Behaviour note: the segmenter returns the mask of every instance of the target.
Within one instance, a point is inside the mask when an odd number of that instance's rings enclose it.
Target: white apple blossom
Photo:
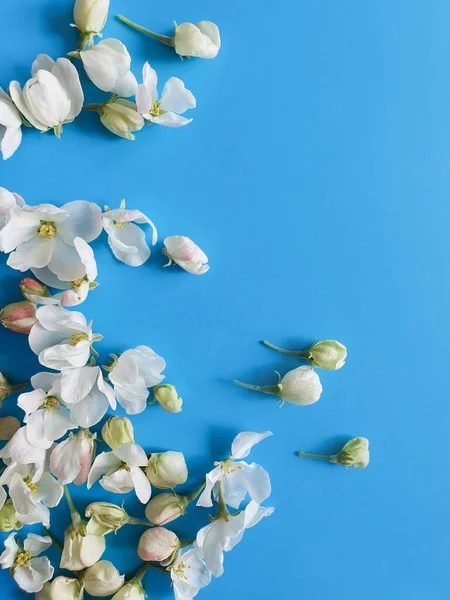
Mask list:
[[[202,559],[200,558],[196,549],[193,548],[186,551],[180,551],[171,566],[170,573],[173,586],[175,600],[190,600],[196,596],[201,588],[206,587],[211,581],[211,574]]]
[[[60,568],[72,571],[80,571],[97,563],[103,554],[106,548],[106,543],[103,535],[97,535],[95,522],[91,520],[87,522],[80,517],[77,513],[72,513],[72,517],[73,523],[67,528],[64,538],[64,545],[60,564]]]
[[[22,197],[15,193],[13,193],[2,187],[0,187],[0,230],[5,226],[6,218],[11,208],[16,207],[16,206],[21,207],[24,205],[24,201]],[[1,110],[1,104],[0,107]]]
[[[70,412],[63,402],[61,395],[61,374],[43,372],[32,376],[31,385],[35,389],[31,392],[23,393],[18,397],[17,404],[25,412],[24,423],[26,423],[26,429],[28,440],[32,445],[38,448],[49,449],[55,441],[62,437],[71,429],[78,427],[70,417]]]
[[[109,378],[114,387],[115,394],[118,401],[128,414],[138,414],[145,410],[149,393],[148,389],[160,383],[165,377],[160,373],[165,369],[166,364],[163,358],[158,355],[150,348],[142,345],[130,350],[124,351],[115,362],[109,374]]]
[[[137,110],[142,117],[153,123],[175,128],[189,124],[193,120],[180,116],[187,110],[196,107],[196,99],[179,78],[171,77],[166,83],[163,89],[162,95],[160,101],[157,90],[157,75],[154,69],[146,62],[143,68],[143,83],[138,86],[136,93],[136,98]]]
[[[32,77],[21,90],[19,82],[15,81],[11,82],[9,90],[13,102],[29,123],[40,131],[54,130],[55,134],[60,138],[63,124],[72,122],[80,113],[83,105],[84,96],[76,67],[66,58],[59,58],[56,62],[46,54],[39,54],[32,66]]]
[[[4,460],[22,465],[27,465],[34,464],[38,472],[42,473],[45,467],[45,463],[47,454],[46,450],[41,448],[37,448],[28,441],[27,430],[26,426],[20,428],[0,451],[0,458]]]
[[[5,541],[5,549],[0,556],[0,564],[3,569],[11,569],[12,574],[16,582],[21,589],[29,593],[36,593],[43,589],[44,584],[52,578],[54,569],[47,557],[39,557],[40,554],[48,549],[52,544],[51,538],[47,536],[43,537],[32,533],[28,534],[22,545],[19,546],[15,540],[16,534],[12,533]]]
[[[108,236],[108,243],[115,257],[122,262],[130,266],[138,267],[145,263],[149,258],[151,253],[145,238],[145,232],[136,224],[149,224],[152,229],[152,245],[156,244],[158,238],[157,229],[151,220],[139,210],[126,210],[125,200],[122,200],[119,209],[110,210],[107,206],[102,216],[103,222],[103,226]]]
[[[114,411],[116,407],[116,400],[113,389],[104,379],[100,367],[87,365],[75,368],[64,369],[61,378],[61,396],[66,405],[70,410],[71,419],[78,425],[85,428],[96,425],[105,415],[110,406]]]
[[[176,53],[183,57],[195,57],[211,59],[216,57],[220,49],[221,41],[219,29],[215,23],[207,21],[203,21],[196,24],[187,22],[176,26],[173,38],[173,44]]]
[[[95,449],[95,444],[96,434],[92,434],[88,429],[83,429],[75,434],[71,433],[67,439],[57,444],[51,452],[50,459],[50,468],[52,473],[57,477],[59,482],[64,485],[74,482],[77,485],[82,485],[87,482],[90,469],[92,465]]]
[[[269,431],[260,433],[244,432],[237,435],[232,444],[232,452],[230,457],[226,460],[214,463],[216,467],[206,475],[206,486],[197,502],[197,506],[212,507],[212,492],[216,501],[219,496],[219,484],[221,487],[225,504],[237,509],[248,494],[250,498],[260,504],[269,497],[271,490],[271,485],[268,473],[259,465],[255,463],[249,464],[241,460],[249,455],[251,448],[273,434]]]
[[[204,252],[189,238],[185,236],[177,236],[165,237],[163,253],[169,258],[169,262],[165,266],[171,266],[173,262],[191,274],[200,275],[206,273],[210,268],[208,265],[208,258]]]
[[[125,45],[117,39],[109,38],[99,42],[98,44],[78,53],[87,75],[96,86],[103,91],[108,92],[112,92],[120,96],[127,98],[135,94],[137,87],[137,81],[130,69],[131,65],[131,57]]]
[[[0,149],[4,161],[12,156],[18,148],[22,140],[22,132],[21,128],[22,124],[22,119],[20,114],[8,94],[7,95],[1,87],[0,90]]]
[[[43,306],[36,311],[37,322],[30,331],[29,340],[30,349],[38,356],[40,364],[49,368],[57,370],[74,367],[83,367],[88,362],[91,352],[91,346],[93,342],[100,340],[102,336],[92,333],[91,327],[87,324],[86,319],[82,313],[74,311],[69,311],[59,306]]]
[[[96,204],[84,201],[73,201],[58,208],[50,204],[45,204],[34,206],[16,206],[11,208],[7,214],[5,226],[0,230],[0,249],[7,253],[11,253],[6,263],[13,268],[23,272],[29,269],[39,270],[45,267],[59,279],[70,282],[82,279],[86,274],[86,267],[82,261],[74,240],[79,237],[86,242],[94,241],[100,234],[102,229],[101,216],[101,209]]]
[[[118,591],[123,586],[125,578],[110,561],[102,560],[87,569],[83,574],[83,580],[86,592],[92,596],[97,597],[101,597],[110,596]]]
[[[243,511],[234,515],[227,514],[225,517],[218,518],[198,532],[196,540],[196,547],[206,566],[213,576],[220,577],[223,573],[223,552],[231,550],[236,544],[240,542],[246,529],[253,527],[263,518],[269,516],[273,513],[274,508],[261,507],[258,503],[252,500]]]
[[[147,503],[151,495],[151,486],[141,467],[146,467],[148,460],[145,452],[139,445],[127,443],[116,448],[111,452],[104,452],[97,456],[92,466],[88,480],[88,490],[101,477],[100,484],[105,490],[119,494],[125,494],[134,489],[139,500],[143,503]]]
[[[87,297],[90,290],[96,288],[98,284],[95,281],[98,273],[97,266],[92,248],[81,237],[76,237],[73,242],[75,250],[78,254],[80,262],[84,268],[84,275],[78,279],[73,281],[65,281],[58,278],[48,267],[31,269],[36,277],[42,282],[52,287],[65,290],[52,296],[46,296],[29,293],[24,294],[27,299],[36,304],[48,305],[57,304],[68,307],[80,305]]]
[[[137,112],[137,107],[135,103],[129,100],[117,97],[114,97],[106,103],[100,104],[92,104],[87,106],[85,110],[90,110],[98,113],[102,124],[112,133],[120,137],[131,141],[135,140],[134,132],[139,131],[144,127],[145,122],[141,115]]]

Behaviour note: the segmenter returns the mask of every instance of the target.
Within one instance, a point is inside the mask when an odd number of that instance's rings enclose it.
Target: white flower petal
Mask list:
[[[90,392],[96,383],[100,369],[99,367],[84,366],[76,369],[68,369],[63,372],[61,378],[61,390],[62,398],[66,404],[70,406],[79,402],[85,398]]]
[[[261,433],[247,432],[242,432],[237,435],[233,441],[231,451],[232,451],[230,459],[234,460],[243,459],[249,455],[251,448],[273,434],[269,430]]]
[[[58,80],[70,100],[70,109],[65,119],[66,123],[72,121],[80,114],[83,105],[84,97],[83,91],[80,82],[78,73],[74,65],[67,58],[58,58],[55,65],[52,69],[52,73]]]
[[[143,345],[141,345],[132,350],[129,350],[123,353],[132,358],[138,364],[139,370],[139,374],[144,380],[146,387],[152,387],[160,383],[165,378],[160,374],[166,368],[166,362],[162,357],[158,355],[150,348]]]
[[[4,130],[3,135],[0,134],[1,139],[0,144],[0,149],[2,154],[3,160],[9,159],[16,151],[20,145],[22,140],[22,131],[20,127],[19,128],[9,129]],[[0,124],[0,133],[3,127]]]
[[[147,466],[148,462],[147,456],[144,450],[139,445],[130,443],[125,443],[118,447],[113,450],[113,453],[123,462],[131,466]]]
[[[44,584],[52,578],[54,571],[54,569],[47,557],[40,557],[31,559],[29,567],[17,567],[14,571],[13,577],[20,588],[29,593],[35,593],[41,591]]]
[[[199,498],[197,502],[197,506],[208,507],[212,507],[212,500],[211,496],[213,488],[220,478],[222,473],[222,467],[219,465],[211,471],[206,475],[206,484],[205,488]]]
[[[32,272],[38,280],[50,287],[58,289],[69,289],[70,283],[60,280],[47,266],[41,269],[31,268]]]
[[[20,85],[18,81],[11,81],[9,88],[10,93],[13,101],[16,106],[32,126],[41,131],[46,131],[50,128],[41,122],[34,116],[29,107],[26,101]]]
[[[7,263],[11,268],[24,272],[32,267],[37,268],[42,268],[48,265],[51,260],[55,245],[55,240],[46,240],[39,236],[35,236],[28,241],[21,243],[14,252],[11,253],[8,258]]]
[[[148,479],[144,473],[140,468],[136,466],[132,466],[130,470],[130,475],[133,482],[135,491],[137,496],[141,503],[146,504],[150,500],[151,494],[151,485]]]
[[[14,462],[21,464],[32,464],[46,460],[45,459],[45,450],[36,448],[29,443],[26,433],[26,427],[21,427],[14,435],[11,439],[0,452],[0,458],[6,459],[10,458]]]
[[[39,228],[39,221],[34,221],[24,217],[23,209],[18,206],[15,206],[9,211],[5,225],[0,232],[0,248],[3,252],[8,253],[12,251],[23,242],[26,242],[34,238],[35,234]]]
[[[43,409],[35,412],[28,416],[26,430],[29,443],[37,448],[48,449],[51,447],[53,440],[49,440],[45,438],[44,433],[44,417],[46,411]]]
[[[43,390],[47,395],[51,389],[60,378],[60,374],[53,373],[47,372],[42,372],[36,374],[31,377],[31,383],[32,387],[36,390]]]
[[[115,456],[112,452],[104,452],[96,457],[89,474],[87,485],[89,490],[95,482],[106,473],[112,469],[116,468],[120,468],[122,465],[122,461]]]
[[[32,557],[36,557],[43,552],[45,552],[52,544],[52,539],[48,536],[41,536],[36,534],[30,533],[27,537],[24,542],[24,547],[25,551],[30,553]]]
[[[31,392],[25,393],[20,394],[17,400],[17,403],[20,408],[22,408],[27,416],[36,411],[41,407],[46,397],[46,393],[41,389],[36,389]]]
[[[114,226],[114,235],[108,235],[108,242],[115,257],[122,262],[131,266],[138,267],[145,263],[149,258],[151,253],[145,238],[145,234],[143,230],[133,223],[129,223],[120,229]]]
[[[89,243],[95,240],[100,234],[102,230],[102,212],[100,207],[95,203],[82,200],[77,200],[65,204],[62,208],[69,213],[69,218],[58,226],[58,232],[65,243],[69,245],[74,245],[74,241],[77,237],[82,238],[85,242]]]
[[[161,99],[161,108],[166,111],[171,111],[178,114],[183,114],[186,110],[197,107],[195,98],[191,92],[185,88],[183,81],[175,77],[171,77],[166,83],[164,87]]]
[[[75,281],[84,277],[85,273],[85,268],[75,248],[66,244],[61,238],[57,237],[54,241],[54,248],[52,256],[47,266],[52,272],[56,274],[59,279],[66,281]]]
[[[124,494],[128,493],[134,488],[134,484],[130,473],[125,470],[119,469],[114,472],[106,475],[101,479],[100,484],[104,489],[113,493]]]
[[[83,428],[88,428],[93,426],[100,422],[107,412],[109,405],[107,397],[101,393],[97,386],[94,386],[89,394],[81,401],[71,407],[71,417],[73,421]]]
[[[126,75],[117,79],[115,83],[114,92],[119,96],[123,98],[128,98],[135,95],[137,91],[138,85],[136,78],[130,70]]]
[[[15,540],[16,533],[14,532],[8,536],[4,542],[4,550],[0,557],[0,564],[2,569],[11,568],[14,563],[16,557],[18,552],[18,546]]]
[[[71,419],[69,410],[63,406],[59,406],[59,408],[54,410],[45,411],[44,418],[43,431],[45,438],[52,441],[56,441],[65,435],[69,430],[77,428]]]
[[[175,128],[181,127],[186,125],[192,122],[192,118],[189,119],[170,111],[168,111],[156,117],[151,116],[150,119],[153,123],[168,127]]]

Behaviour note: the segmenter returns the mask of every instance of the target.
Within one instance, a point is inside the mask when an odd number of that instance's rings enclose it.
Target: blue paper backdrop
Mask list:
[[[172,416],[153,406],[133,419],[137,441],[149,451],[172,449],[184,451],[190,468],[189,490],[198,483],[215,460],[227,456],[232,439],[240,430],[273,430],[274,436],[255,448],[250,457],[266,467],[272,478],[274,515],[247,533],[242,543],[225,557],[225,575],[200,594],[203,599],[271,598],[444,600],[449,590],[449,486],[447,448],[450,412],[448,390],[449,286],[450,5],[443,0],[340,0],[222,1],[151,3],[144,0],[112,0],[111,15],[123,14],[162,33],[170,33],[172,21],[211,19],[220,25],[224,45],[216,61],[179,60],[174,52],[110,19],[103,33],[123,40],[131,52],[137,77],[146,59],[157,69],[162,83],[170,76],[180,76],[199,100],[192,125],[178,131],[155,126],[139,133],[134,144],[110,135],[89,112],[65,128],[62,139],[26,130],[22,146],[12,159],[0,165],[0,185],[22,194],[28,203],[62,203],[81,198],[116,207],[124,196],[130,207],[141,209],[157,223],[161,237],[185,233],[208,253],[212,271],[198,279],[175,268],[163,271],[160,241],[148,263],[137,271],[115,261],[103,237],[95,243],[101,285],[81,308],[105,337],[101,357],[145,343],[167,358],[167,381],[176,384],[185,401],[183,414]],[[62,57],[76,45],[71,0],[26,0],[0,3],[1,86],[26,78],[38,52]],[[283,373],[299,364],[257,344],[263,337],[284,346],[303,347],[315,338],[337,338],[349,346],[349,361],[341,372],[319,372],[325,389],[321,401],[307,409],[286,405],[280,410],[271,398],[233,387],[232,378],[271,384],[274,369]],[[344,440],[360,435],[370,438],[373,459],[367,471],[357,471],[297,458],[295,450],[336,451]],[[0,331],[1,370],[13,372],[15,382],[30,376],[39,369],[23,335]],[[139,528],[127,528],[108,538],[107,554],[128,576],[140,562],[135,553]],[[2,258],[0,298],[2,305],[19,299],[20,274],[6,268]],[[207,510],[193,509],[173,526],[181,536],[190,537],[207,521]],[[150,572],[145,581],[150,598],[171,598],[165,574]],[[92,499],[122,500],[96,487],[72,490],[80,510]],[[14,600],[25,598],[6,572],[2,573],[2,596]],[[53,514],[52,529],[61,537],[69,514],[63,502]],[[143,514],[132,494],[125,501],[131,514]],[[87,101],[104,97],[85,81]],[[0,414],[19,414],[10,398]]]

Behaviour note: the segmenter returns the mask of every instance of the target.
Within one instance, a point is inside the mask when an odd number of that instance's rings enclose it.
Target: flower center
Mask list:
[[[156,117],[160,116],[163,112],[160,107],[161,107],[161,101],[154,101],[151,106],[150,111],[149,111],[151,116]]]
[[[184,571],[185,571],[186,568],[189,569],[192,567],[184,562],[180,562],[177,568],[173,568],[174,571],[181,579],[186,580],[188,579]]]
[[[73,333],[69,342],[71,346],[76,346],[79,342],[84,341],[88,341],[89,337],[86,333],[82,332],[76,332],[74,333]]]
[[[36,235],[43,238],[46,242],[54,238],[56,233],[56,226],[55,222],[47,221],[41,221],[41,225],[39,229],[35,234]]]
[[[115,221],[115,225],[120,229],[121,229],[127,225],[131,223],[129,222],[119,222]]]
[[[57,398],[50,396],[48,396],[44,401],[42,407],[48,411],[59,410],[60,410],[60,402]]]
[[[26,485],[30,490],[33,493],[37,491],[38,487],[36,484],[32,483],[31,479],[28,477],[27,476],[24,480],[24,482]]]
[[[229,459],[225,461],[222,461],[221,465],[223,473],[222,477],[226,477],[226,475],[235,473],[237,469],[242,469],[242,467],[238,464],[235,463],[231,460]]]
[[[16,556],[15,560],[15,564],[16,566],[20,566],[27,567],[28,566],[30,562],[32,557],[30,553],[23,551],[25,552],[21,552]]]
[[[72,288],[76,290],[77,292],[85,280],[83,279],[79,279],[71,282]]]

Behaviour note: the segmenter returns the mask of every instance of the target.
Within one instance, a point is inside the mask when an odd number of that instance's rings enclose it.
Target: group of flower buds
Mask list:
[[[292,404],[305,406],[317,402],[320,398],[322,390],[320,379],[314,368],[321,368],[327,370],[338,370],[344,366],[347,355],[347,348],[339,342],[334,340],[326,340],[319,342],[315,342],[304,351],[293,351],[284,349],[263,340],[263,344],[277,351],[308,361],[310,366],[302,366],[290,371],[275,385],[263,386],[246,384],[235,380],[235,384],[245,388],[277,396],[281,403],[287,402]]]

